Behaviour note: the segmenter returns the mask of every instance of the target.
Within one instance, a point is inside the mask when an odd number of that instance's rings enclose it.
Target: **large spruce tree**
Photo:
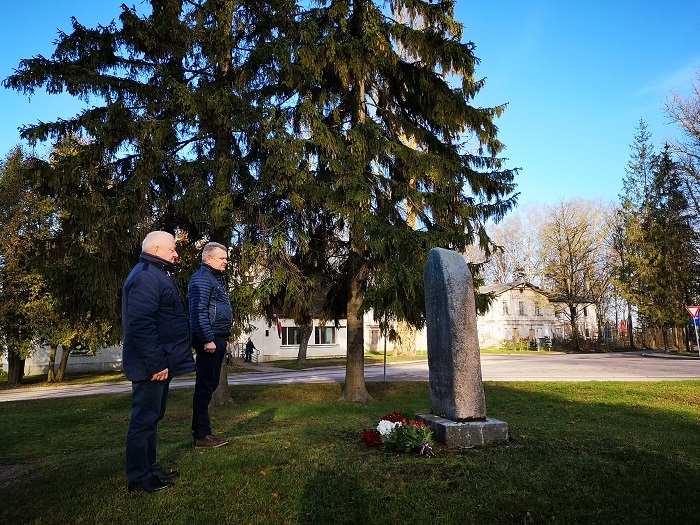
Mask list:
[[[462,41],[462,26],[454,18],[454,2],[419,2],[323,1],[313,5],[277,0],[265,2],[151,0],[151,14],[141,17],[125,6],[117,22],[89,30],[74,21],[72,34],[60,34],[53,57],[24,60],[4,86],[30,93],[42,87],[53,93],[65,91],[89,100],[89,108],[73,118],[26,127],[22,136],[31,140],[75,138],[74,151],[42,174],[57,199],[91,194],[91,211],[62,240],[81,257],[101,246],[103,260],[134,260],[142,234],[155,227],[179,232],[190,244],[208,238],[226,243],[233,239],[233,255],[241,280],[258,272],[272,279],[256,293],[233,293],[245,312],[247,299],[273,306],[283,290],[286,301],[300,312],[310,304],[299,299],[324,280],[327,316],[348,317],[348,361],[344,398],[361,402],[369,398],[364,384],[362,312],[371,307],[389,309],[416,327],[423,323],[422,268],[430,248],[440,246],[460,250],[475,242],[488,251],[489,240],[482,225],[489,219],[500,219],[514,204],[514,171],[503,169],[495,119],[505,107],[481,108],[473,100],[485,83],[475,77],[474,44]],[[108,266],[101,272],[120,282],[124,272]],[[194,250],[181,253],[191,267]]]
[[[663,152],[654,158],[652,164],[652,177],[645,205],[642,209],[638,234],[633,237],[636,249],[631,261],[634,270],[635,280],[627,293],[638,307],[640,315],[649,325],[663,329],[664,350],[669,351],[668,328],[687,326],[688,317],[684,307],[697,294],[698,237],[691,225],[693,214],[681,183],[681,175],[671,156],[667,145]]]
[[[230,244],[235,226],[246,223],[244,201],[255,178],[250,169],[250,138],[265,124],[264,104],[259,103],[260,87],[266,85],[272,50],[265,49],[279,26],[270,20],[285,20],[294,5],[282,2],[196,1],[152,0],[150,14],[140,17],[135,10],[124,6],[119,20],[90,30],[74,19],[71,34],[60,32],[53,55],[23,60],[14,74],[4,81],[4,86],[30,94],[42,88],[51,93],[67,92],[86,101],[86,109],[74,116],[26,126],[20,134],[31,142],[51,140],[63,147],[38,173],[45,192],[55,198],[61,207],[71,209],[56,232],[51,257],[69,272],[56,296],[75,298],[73,305],[86,305],[89,314],[107,319],[115,328],[112,340],[119,339],[119,285],[138,256],[141,238],[153,228],[175,232],[184,244],[180,251],[184,267],[197,266],[195,244],[205,238]]]
[[[612,244],[617,257],[617,264],[614,272],[613,283],[627,303],[626,327],[628,332],[630,348],[635,348],[633,320],[633,309],[635,305],[632,298],[628,293],[635,285],[638,279],[632,261],[640,257],[637,239],[641,239],[642,231],[641,219],[645,209],[648,205],[653,176],[652,167],[654,156],[654,148],[651,139],[651,134],[645,122],[640,120],[634,134],[630,157],[623,182],[623,191],[620,197],[620,205],[617,215],[617,224],[612,233]]]
[[[361,313],[374,305],[365,298],[385,298],[379,306],[392,304],[399,317],[419,326],[423,321],[422,269],[429,250],[435,245],[460,250],[477,242],[488,250],[489,241],[482,226],[487,219],[499,219],[513,206],[513,171],[503,170],[499,154],[502,150],[493,120],[504,108],[477,108],[472,102],[484,83],[475,77],[474,44],[462,42],[462,25],[454,19],[454,2],[374,2],[367,0],[349,2],[328,0],[301,11],[298,18],[298,38],[289,64],[282,64],[282,79],[293,93],[289,106],[296,135],[304,138],[305,158],[299,169],[309,172],[309,190],[342,223],[336,239],[343,245],[333,263],[341,269],[342,280],[329,298],[336,305],[336,315],[347,315],[348,351],[344,398],[356,401],[368,400],[363,373],[364,342]],[[399,290],[398,294],[376,292],[376,288]]]

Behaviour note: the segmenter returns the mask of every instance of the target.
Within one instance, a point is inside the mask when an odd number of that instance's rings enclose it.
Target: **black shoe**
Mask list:
[[[171,480],[180,476],[179,471],[174,470],[167,473],[162,473],[159,469],[155,469],[151,471],[151,475],[161,481],[167,481]]]
[[[128,487],[129,492],[138,491],[151,492],[155,492],[169,488],[175,485],[171,481],[162,481],[154,477],[152,477],[142,482],[129,482]]]

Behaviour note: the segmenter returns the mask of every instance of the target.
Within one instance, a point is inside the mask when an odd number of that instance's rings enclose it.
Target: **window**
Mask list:
[[[518,303],[519,315],[524,315],[526,314],[525,309],[525,302],[523,301],[519,301]]]
[[[381,333],[379,329],[374,328],[369,330],[369,346],[371,351],[376,351],[379,345],[379,341]]]
[[[300,345],[300,331],[298,327],[282,327],[282,345]]]
[[[542,314],[541,309],[539,305],[535,305],[534,310],[535,308],[535,315],[537,316],[541,316]]]
[[[331,344],[335,344],[335,327],[316,327],[314,332],[315,334],[315,344],[327,345]]]
[[[587,307],[584,307],[583,310],[583,316],[586,317],[588,316]]]
[[[503,310],[503,314],[507,315],[509,314],[508,307],[508,303],[504,301],[502,304]]]

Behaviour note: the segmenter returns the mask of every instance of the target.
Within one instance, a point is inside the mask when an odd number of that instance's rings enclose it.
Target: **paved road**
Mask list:
[[[665,355],[659,352],[628,352],[620,353],[574,355],[566,354],[518,355],[501,355],[485,354],[481,356],[483,381],[644,381],[700,379],[700,359]],[[229,385],[264,384],[321,383],[343,382],[345,378],[344,367],[317,368],[298,371],[291,371],[264,365],[251,365],[257,373],[235,374],[229,375]],[[0,402],[58,397],[130,392],[130,382],[28,388],[0,391]],[[429,379],[427,361],[386,365],[386,381],[421,381]],[[385,374],[383,365],[365,365],[365,377],[367,381],[384,381]],[[172,388],[194,387],[194,378],[176,378],[172,384]]]

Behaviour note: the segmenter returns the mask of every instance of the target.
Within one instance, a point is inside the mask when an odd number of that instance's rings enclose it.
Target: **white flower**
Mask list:
[[[381,420],[377,426],[377,431],[384,437],[388,437],[396,426],[401,426],[401,422],[393,422],[385,420]]]

